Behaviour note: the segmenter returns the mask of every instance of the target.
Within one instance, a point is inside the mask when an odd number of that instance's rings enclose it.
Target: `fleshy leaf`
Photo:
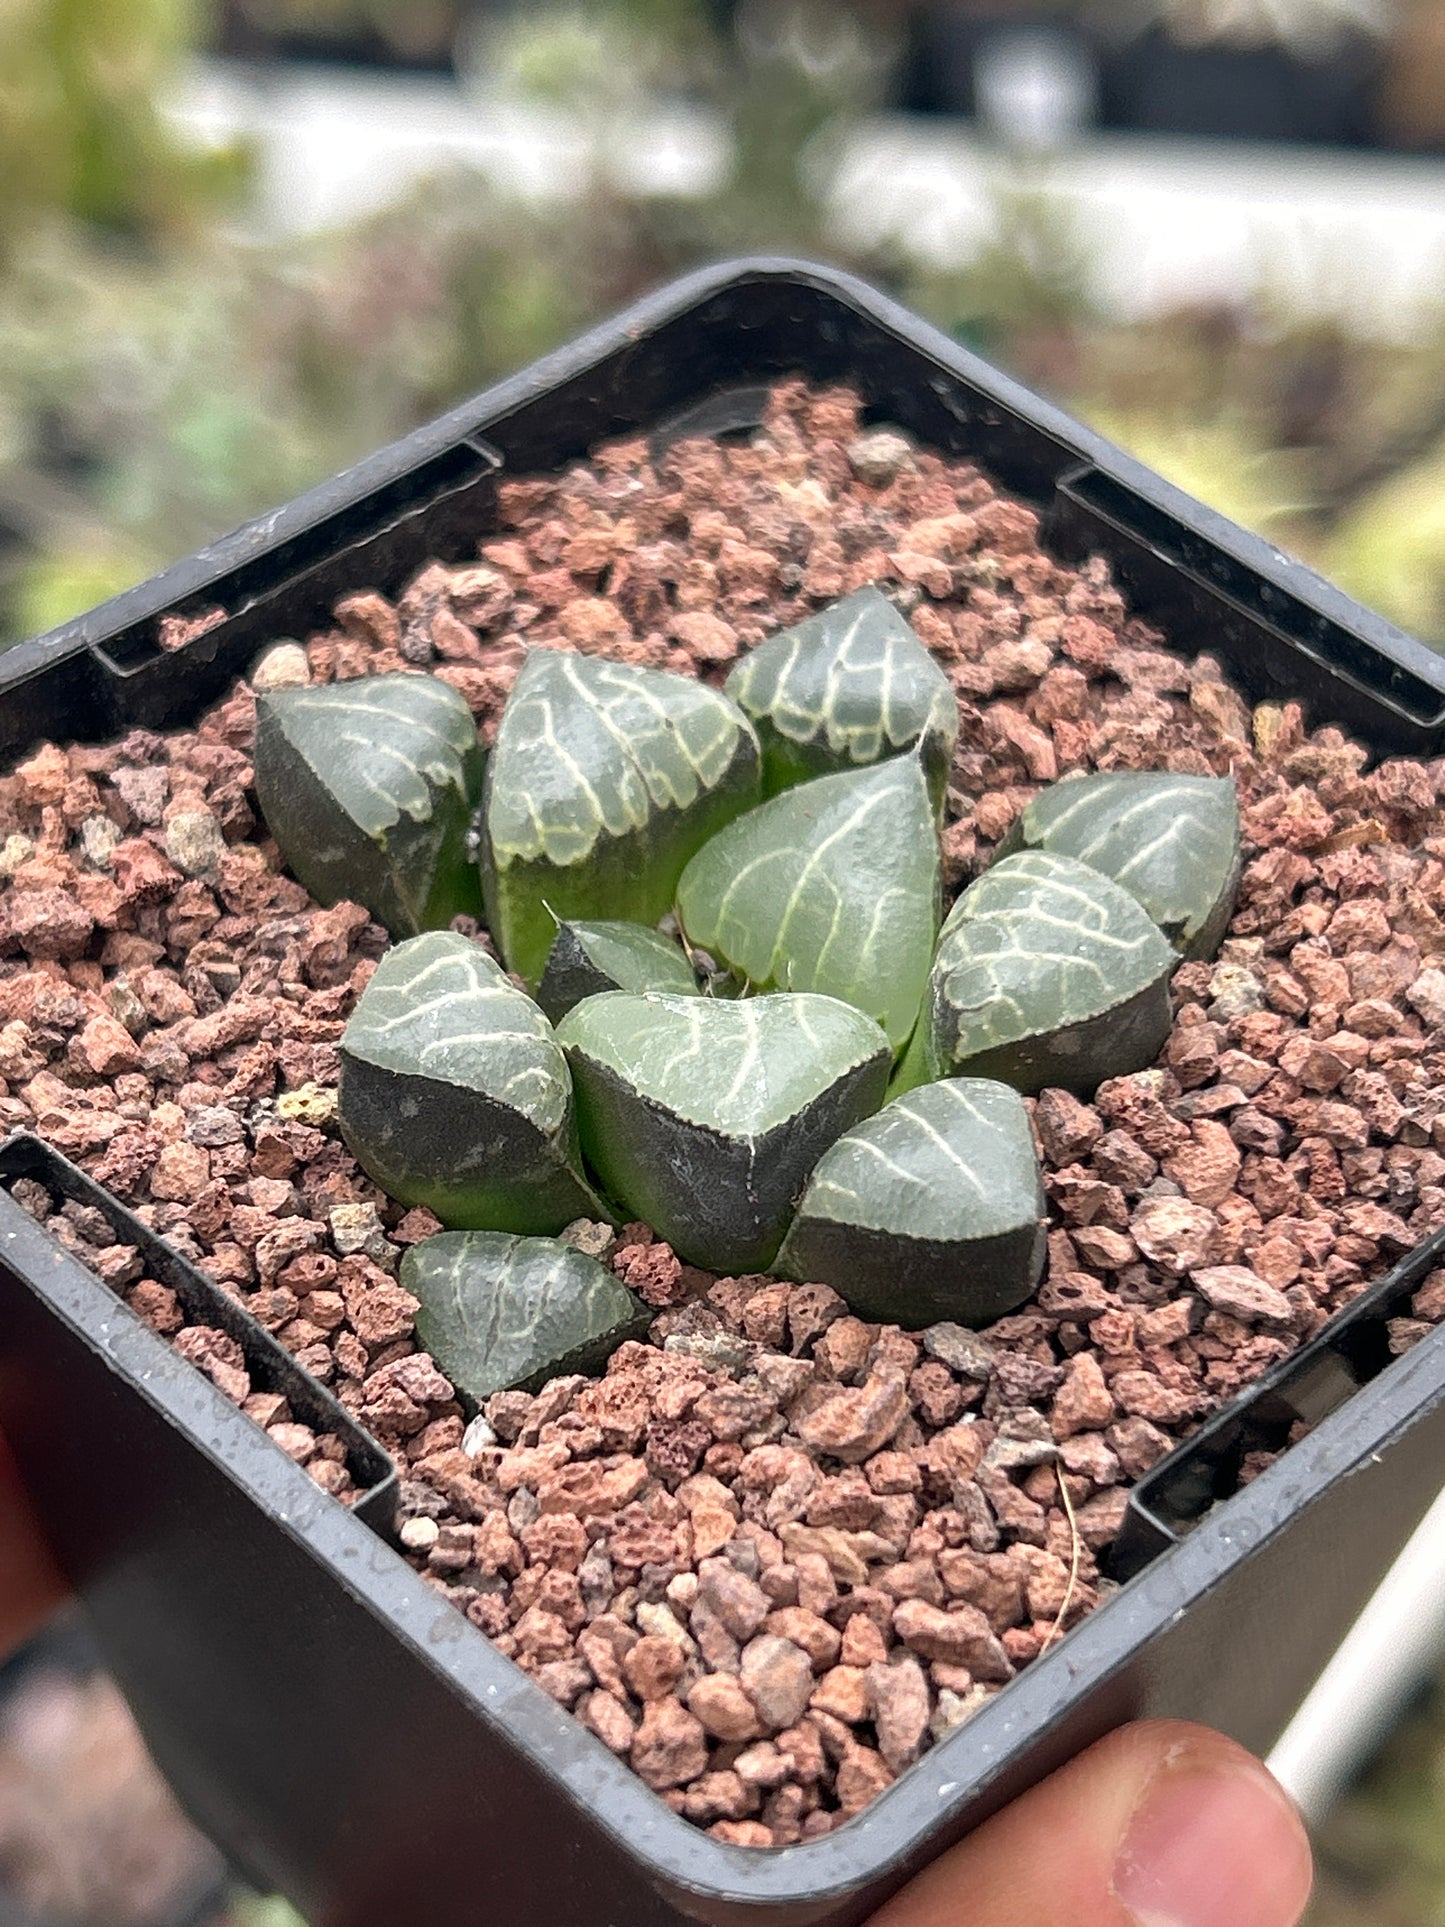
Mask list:
[[[743,659],[728,678],[725,689],[755,724],[764,750],[764,793],[770,797],[797,783],[837,771],[875,763],[920,746],[935,807],[941,807],[958,732],[958,707],[951,685],[905,618],[879,590],[868,586],[767,640]]]
[[[346,1142],[369,1175],[391,1196],[411,1205],[426,1205],[449,1227],[551,1234],[577,1218],[609,1215],[580,1175],[570,1073],[550,1023],[477,944],[453,933],[430,933],[389,951],[362,995],[342,1037],[339,1120]]]
[[[753,727],[728,697],[690,678],[540,648],[530,651],[501,719],[476,826],[476,846],[490,930],[509,966],[533,984],[540,978],[560,920],[606,916],[655,925],[670,908],[681,869],[708,838],[757,800],[761,754]]]
[[[764,1270],[774,1257],[807,1176],[827,1145],[882,1102],[892,1057],[880,1027],[849,1005],[814,995],[777,995],[732,1002],[703,998],[615,993],[582,1002],[557,1031],[573,1070],[583,1148],[605,1185],[688,1261],[725,1273]]]
[[[644,925],[617,921],[571,921],[559,926],[538,990],[538,1000],[549,1019],[556,1024],[583,998],[616,990],[637,992],[652,990],[681,995],[700,994],[695,972],[679,944]]]
[[[398,939],[445,926],[458,913],[480,914],[480,889],[466,850],[468,822],[481,788],[483,759],[472,714],[460,693],[435,677],[397,673],[310,688],[278,690],[258,697],[254,760],[257,791],[265,821],[293,873],[324,905],[347,899],[361,903]]]
[[[1004,855],[1027,847],[1073,857],[1102,872],[1134,895],[1182,955],[1192,958],[1212,958],[1227,929],[1241,872],[1241,828],[1237,790],[1233,779],[1170,773],[1111,772],[1066,780],[1039,793],[1024,809],[1001,850]]]
[[[536,1390],[554,1377],[599,1371],[619,1344],[644,1332],[651,1318],[649,1309],[596,1260],[552,1239],[473,1231],[437,1235],[410,1249],[402,1261],[399,1282],[421,1302],[415,1325],[422,1344],[466,1400],[475,1406],[502,1389]]]
[[[796,787],[753,810],[718,835],[687,866],[678,889],[678,914],[690,942],[719,957],[756,987],[822,993],[851,1003],[883,1025],[895,1050],[901,1049],[915,1026],[939,926],[941,885],[939,847],[929,794],[918,756],[910,755],[859,772],[833,775]]]
[[[1147,1067],[1165,1042],[1171,1022],[1170,981],[1179,957],[1133,897],[1100,873],[1071,858],[1030,851],[999,861],[962,895],[943,928],[922,1021],[927,1027],[918,1050],[910,1053],[913,1077],[963,1076],[996,1078],[1030,1094],[1051,1086],[1089,1094],[1102,1080]]]
[[[832,1285],[861,1318],[917,1330],[942,1321],[981,1324],[1008,1313],[1029,1296],[1041,1273],[1046,1250],[1045,1199],[1030,1123],[1022,1097],[1007,1085],[983,1079],[947,1079],[898,1098],[836,1140],[814,1170],[775,1266],[785,1276]]]

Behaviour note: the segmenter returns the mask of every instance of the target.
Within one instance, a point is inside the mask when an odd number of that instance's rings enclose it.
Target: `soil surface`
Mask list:
[[[1250,709],[1208,657],[1184,661],[1126,608],[1102,562],[1065,568],[1039,549],[1036,517],[977,473],[860,424],[855,397],[783,384],[750,441],[612,446],[561,478],[502,485],[503,529],[468,566],[429,566],[395,603],[362,588],[338,604],[334,629],[272,650],[192,731],[36,751],[0,785],[0,1126],[38,1130],[234,1293],[403,1463],[403,1541],[418,1571],[685,1817],[741,1845],[786,1845],[841,1825],[1092,1608],[1133,1481],[1445,1219],[1445,764],[1385,762],[1289,704]],[[943,844],[951,889],[975,875],[1034,790],[1073,770],[1170,769],[1237,778],[1247,843],[1240,902],[1219,960],[1178,970],[1174,1032],[1155,1069],[1104,1084],[1092,1105],[1049,1091],[1032,1106],[1052,1212],[1049,1266],[1035,1299],[982,1333],[869,1326],[826,1287],[711,1276],[683,1264],[643,1226],[577,1232],[658,1314],[651,1343],[623,1346],[604,1377],[493,1398],[470,1428],[444,1377],[417,1347],[398,1257],[438,1223],[386,1200],[360,1172],[335,1131],[336,1040],[387,939],[356,905],[320,909],[282,869],[249,795],[254,688],[415,667],[453,682],[490,736],[529,641],[721,679],[740,651],[825,603],[873,581],[894,593],[956,687],[962,720]],[[136,1256],[70,1207],[51,1226],[331,1490],[347,1495],[341,1459],[256,1391],[215,1333],[183,1328],[171,1294],[136,1275]],[[1403,1350],[1445,1312],[1445,1272],[1433,1273],[1391,1335]]]

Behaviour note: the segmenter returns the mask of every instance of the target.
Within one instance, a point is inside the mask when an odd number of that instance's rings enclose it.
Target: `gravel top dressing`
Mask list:
[[[37,1131],[236,1295],[401,1463],[401,1542],[421,1574],[678,1812],[726,1841],[764,1848],[816,1837],[843,1823],[1096,1605],[1132,1482],[1445,1219],[1445,764],[1383,763],[1289,704],[1250,709],[1207,656],[1186,662],[1126,609],[1101,562],[1064,568],[1038,547],[1036,517],[979,474],[861,423],[855,396],[788,383],[750,441],[613,445],[559,479],[502,483],[503,529],[469,566],[428,566],[395,604],[359,583],[324,634],[276,645],[192,731],[38,750],[0,784],[0,1123]],[[322,908],[285,869],[254,808],[255,692],[425,670],[460,694],[489,746],[528,645],[690,674],[718,689],[750,649],[842,598],[877,586],[906,618],[957,696],[959,733],[929,687],[916,690],[914,811],[944,790],[944,903],[1004,852],[1017,888],[1061,887],[1096,846],[1029,854],[1059,808],[1032,800],[1072,772],[1170,772],[1236,784],[1245,852],[1236,906],[1216,960],[1194,960],[1233,884],[1224,843],[1204,897],[1151,911],[1187,957],[1172,975],[1173,1025],[1153,1067],[1102,1082],[1090,1102],[1050,1085],[978,1112],[976,1128],[1037,1138],[1048,1205],[1047,1259],[1032,1297],[983,1329],[864,1323],[828,1285],[701,1271],[639,1222],[615,1230],[583,1213],[567,1233],[606,1367],[463,1404],[417,1335],[414,1249],[443,1228],[428,1208],[395,1204],[361,1170],[337,1132],[338,1040],[392,939],[356,904]],[[14,1194],[343,1503],[355,1495],[339,1441],[317,1436],[251,1380],[232,1340],[194,1325],[99,1215],[20,1180]],[[1032,1192],[1015,1159],[1000,1182],[999,1233],[1018,1264],[1036,1263]],[[518,1228],[490,1235],[513,1275],[560,1299],[568,1279]],[[581,925],[542,1000],[608,981],[601,944]],[[1433,1273],[1391,1333],[1402,1351],[1445,1313],[1445,1272]],[[753,693],[780,715],[796,665],[760,657]],[[422,1317],[436,1349],[470,1342],[461,1305]],[[933,1132],[926,1082],[896,1129]],[[1141,999],[1168,975],[1139,939]],[[514,994],[490,963],[471,972],[489,996]],[[507,899],[521,942],[537,947],[525,902]],[[401,935],[417,905],[397,894],[387,922]],[[551,1178],[587,1197],[586,1175],[559,1163]],[[667,1021],[695,1023],[683,982]],[[452,930],[489,945],[466,914]]]

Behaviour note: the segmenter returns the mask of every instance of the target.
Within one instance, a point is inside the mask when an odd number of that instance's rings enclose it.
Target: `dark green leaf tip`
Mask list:
[[[678,889],[678,915],[689,939],[759,987],[816,992],[853,1003],[885,1028],[895,1050],[902,1048],[915,1024],[938,931],[941,881],[938,840],[927,788],[918,758],[906,755],[861,771],[837,774],[798,786],[743,816],[712,840],[687,866]]]
[[[480,893],[466,853],[466,824],[480,788],[483,760],[471,711],[457,691],[434,677],[398,673],[317,687],[275,691],[258,698],[255,755],[256,784],[263,815],[291,870],[325,904],[348,898],[362,903],[397,936],[405,937],[480,909]]]
[[[760,644],[732,671],[725,688],[757,727],[764,751],[766,793],[771,795],[811,777],[871,764],[918,746],[936,805],[941,802],[958,733],[958,708],[951,685],[900,611],[876,588],[868,586]]]
[[[1241,827],[1237,788],[1232,778],[1212,778],[1180,773],[1113,772],[1070,779],[1044,790],[1025,807],[1005,847],[1041,849],[1085,862],[1130,892],[1185,957],[1212,957],[1227,930],[1241,871]]]
[[[401,1263],[400,1283],[420,1301],[415,1325],[422,1344],[471,1407],[504,1389],[537,1390],[553,1377],[598,1372],[619,1344],[644,1332],[651,1318],[646,1306],[596,1260],[552,1239],[473,1231],[438,1235],[409,1250]]]
[[[626,921],[571,921],[559,925],[538,990],[538,1001],[553,1024],[558,1022],[584,998],[616,990],[636,992],[652,990],[681,995],[700,995],[695,971],[679,944],[656,930]]]

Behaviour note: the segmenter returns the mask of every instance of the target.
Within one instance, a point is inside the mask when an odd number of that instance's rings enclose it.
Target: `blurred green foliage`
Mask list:
[[[321,478],[567,337],[646,287],[701,260],[767,248],[843,260],[1130,446],[1164,473],[1323,569],[1409,627],[1445,639],[1445,329],[1397,350],[1257,312],[1185,314],[1143,329],[1109,325],[1090,309],[1088,264],[1043,164],[1023,165],[999,198],[992,245],[964,271],[930,275],[886,250],[859,256],[839,242],[826,193],[833,155],[885,92],[903,10],[885,0],[741,0],[735,34],[722,35],[711,0],[546,0],[479,10],[464,51],[472,83],[549,105],[586,134],[592,159],[567,204],[512,200],[476,175],[442,177],[356,229],[283,244],[246,238],[225,211],[245,212],[245,156],[187,149],[162,111],[164,92],[207,24],[202,0],[0,0],[0,625],[0,640],[48,627]],[[733,162],[718,191],[699,199],[638,198],[625,163],[636,114],[658,95],[681,92],[711,105],[730,134]],[[325,32],[401,27],[388,0],[244,0],[257,24]],[[461,0],[427,0],[407,30],[447,33],[466,11]]]
[[[306,1923],[283,1899],[240,1896],[231,1901],[226,1927],[306,1927]]]
[[[192,153],[171,137],[159,108],[159,94],[205,25],[195,0],[8,0],[0,12],[0,248],[15,251],[38,218],[62,212],[102,228],[148,237],[189,228],[218,197],[237,188],[242,171],[237,155]]]
[[[1396,1731],[1358,1785],[1335,1807],[1317,1845],[1318,1871],[1316,1894],[1305,1927],[1445,1927],[1445,1698],[1445,1681],[1437,1681]]]
[[[1406,629],[1445,647],[1445,310],[1411,341],[1393,345],[1353,336],[1337,326],[1284,317],[1263,304],[1245,315],[1205,309],[1141,329],[1083,331],[1070,403],[1101,429],[1176,483],[1303,560]]]
[[[0,637],[48,627],[299,490],[577,332],[597,316],[686,265],[752,245],[825,251],[819,209],[799,161],[811,137],[870,102],[871,41],[846,13],[798,0],[760,8],[737,51],[713,34],[700,0],[612,0],[588,10],[561,5],[503,15],[481,54],[490,82],[558,107],[590,132],[596,160],[575,201],[554,207],[510,201],[476,176],[448,175],[352,231],[267,246],[198,216],[214,169],[177,152],[155,103],[195,18],[184,0],[26,0],[26,61],[12,74],[28,136],[55,164],[35,169],[0,272]],[[740,164],[726,190],[702,202],[637,201],[620,190],[607,156],[651,88],[682,81],[718,100],[735,123]],[[113,88],[92,13],[126,17],[134,39],[126,89]],[[61,111],[46,36],[67,41],[66,70],[95,76]],[[95,152],[84,174],[67,157]]]

